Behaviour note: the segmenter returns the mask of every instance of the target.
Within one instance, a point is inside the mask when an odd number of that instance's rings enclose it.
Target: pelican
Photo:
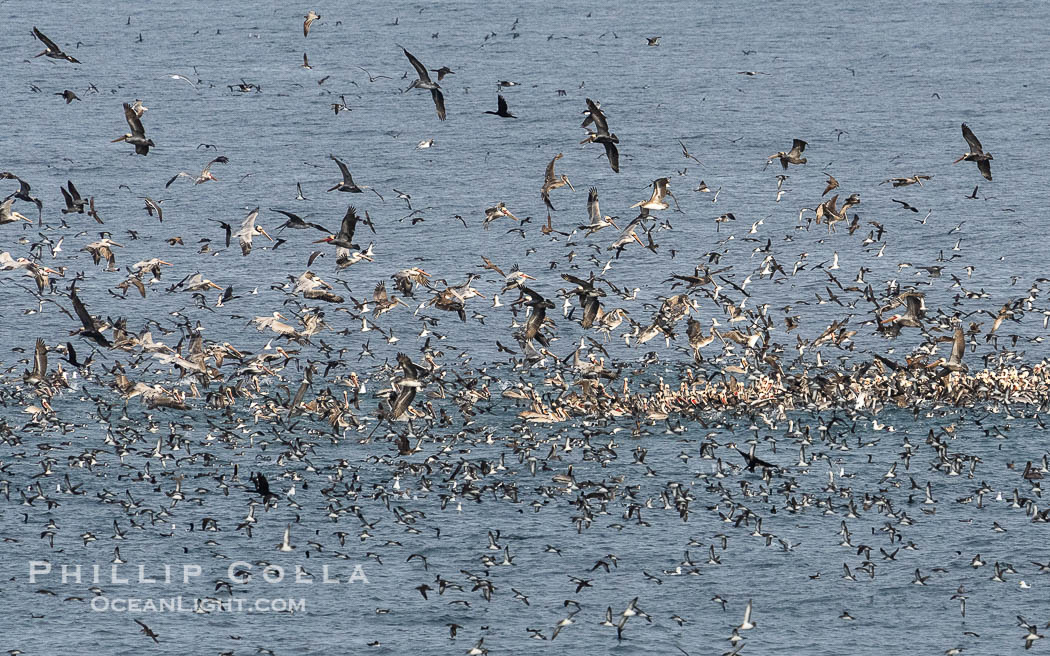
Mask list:
[[[23,379],[26,384],[37,385],[46,381],[47,377],[47,348],[43,339],[38,337],[35,344],[33,366],[31,371],[27,370],[24,372]]]
[[[0,204],[0,225],[11,223],[23,220],[31,224],[31,220],[18,212],[11,209],[14,201],[14,197],[10,197],[1,203]]]
[[[296,284],[293,293],[302,293],[305,298],[313,300],[319,300],[332,303],[342,303],[345,299],[331,291],[331,285],[323,280],[311,271],[306,271],[297,279],[295,279]]]
[[[430,90],[436,109],[439,120],[445,121],[446,113],[444,102],[444,98],[439,85],[431,80],[427,68],[415,57],[404,48],[401,49],[417,72],[418,78],[411,83],[408,89],[417,88]]]
[[[130,128],[131,132],[123,135],[111,141],[113,143],[124,141],[134,146],[136,154],[147,155],[150,147],[155,145],[151,139],[146,138],[140,116],[146,110],[143,107],[141,112],[137,112],[132,106],[127,103],[123,103],[125,118]],[[141,101],[136,102],[141,108]]]
[[[904,304],[908,310],[904,313],[898,313],[880,322],[882,324],[894,323],[900,326],[915,327],[922,327],[921,319],[923,315],[923,294],[915,292],[907,292],[900,295],[894,305]]]
[[[665,196],[669,195],[669,179],[665,177],[657,179],[652,183],[653,191],[651,198],[647,201],[640,201],[630,207],[640,207],[646,211],[667,209],[670,205],[664,201]]]
[[[555,212],[555,209],[549,199],[549,192],[554,189],[567,185],[570,189],[574,191],[574,189],[566,175],[562,174],[560,177],[556,177],[554,171],[555,163],[564,156],[560,152],[550,161],[546,168],[545,179],[544,183],[541,189],[541,196],[548,208]]]
[[[255,234],[261,234],[272,242],[273,240],[261,226],[256,226],[255,223],[259,213],[259,208],[255,207],[247,216],[242,223],[240,229],[232,235],[237,238],[241,247],[242,252],[242,256],[246,256],[252,251],[252,239]]]
[[[115,254],[111,248],[124,246],[107,238],[105,238],[86,245],[80,250],[88,252],[92,255],[94,264],[98,265],[103,258],[108,262],[108,270],[117,270],[115,262]]]
[[[110,342],[101,332],[95,320],[88,311],[76,292],[75,281],[70,285],[69,295],[74,308],[75,313],[81,322],[83,327],[79,332],[81,336],[91,339],[100,345],[107,347],[111,346]]]
[[[946,374],[952,372],[964,372],[968,371],[968,367],[962,361],[965,351],[965,337],[961,325],[956,325],[952,342],[952,350],[949,358],[946,361],[943,357],[926,367],[931,368],[939,365],[943,365],[942,372]]]
[[[328,243],[343,248],[351,250],[360,250],[359,246],[353,242],[354,234],[356,230],[356,226],[360,219],[357,214],[354,206],[349,206],[341,224],[338,234],[332,235],[313,243]],[[366,224],[374,231],[371,223]]]
[[[800,155],[807,147],[807,142],[799,139],[794,139],[791,150],[787,152],[780,151],[767,158],[767,165],[775,159],[779,159],[782,168],[786,170],[789,164],[805,164],[808,160]]]
[[[499,93],[497,98],[498,102],[498,106],[497,111],[485,111],[484,113],[498,116],[504,118],[518,118],[509,112],[508,105],[504,97]]]
[[[588,212],[589,224],[579,226],[579,229],[587,229],[589,235],[609,226],[619,229],[614,222],[612,217],[602,215],[599,207],[598,192],[597,187],[591,187],[588,194]]]
[[[44,56],[55,59],[61,59],[73,63],[80,63],[78,60],[63,52],[61,48],[34,26],[33,31],[34,36],[44,44],[45,50],[34,56],[34,58]]]
[[[224,156],[219,156],[207,163],[199,175],[197,176],[182,170],[166,182],[166,188],[176,181],[179,177],[186,177],[194,180],[195,185],[202,184],[207,181],[219,181],[210,171],[213,164],[228,164],[229,160]]]
[[[430,284],[429,280],[430,274],[419,267],[413,267],[396,272],[392,277],[394,281],[395,288],[404,296],[409,297],[413,296],[414,286],[417,284],[429,288]]]
[[[956,160],[953,164],[963,161],[972,161],[977,162],[978,169],[984,178],[990,181],[992,180],[992,176],[989,162],[993,159],[992,153],[985,153],[980,142],[967,125],[963,122],[962,127],[962,133],[964,138],[968,145],[969,150]]]
[[[287,228],[298,229],[304,229],[313,228],[327,234],[332,233],[328,229],[318,224],[305,221],[299,215],[286,211],[274,208],[270,210],[285,215],[289,219],[278,227],[279,230]]]
[[[384,281],[380,281],[375,288],[373,294],[373,301],[374,305],[373,314],[373,318],[377,318],[383,314],[393,309],[399,304],[408,307],[405,303],[395,296],[388,296]]]
[[[354,182],[348,166],[342,161],[330,153],[330,158],[337,163],[342,175],[342,180],[326,191],[332,191],[337,190],[342,192],[363,193],[366,188],[358,185]]]
[[[588,136],[580,144],[591,143],[599,143],[603,144],[611,168],[614,172],[619,173],[619,154],[616,144],[620,143],[617,136],[609,132],[607,120],[598,103],[588,98],[586,101],[588,108],[585,113],[587,115],[581,127],[587,128],[592,122],[596,128],[594,132],[588,131]]]

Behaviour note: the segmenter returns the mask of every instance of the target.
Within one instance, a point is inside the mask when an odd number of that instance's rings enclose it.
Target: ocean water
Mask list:
[[[7,373],[0,458],[0,590],[6,603],[0,648],[29,654],[106,653],[466,653],[481,639],[490,653],[723,653],[750,600],[754,622],[739,653],[858,654],[917,652],[1019,653],[1025,646],[1017,615],[1043,629],[1049,612],[1045,524],[1030,521],[1043,499],[1021,472],[1048,454],[1040,407],[888,408],[876,416],[849,411],[708,414],[692,422],[583,418],[548,426],[523,423],[502,390],[522,380],[542,387],[558,366],[513,367],[495,341],[517,350],[510,304],[517,296],[480,258],[533,275],[530,286],[554,301],[551,353],[568,359],[584,335],[602,343],[635,390],[661,377],[673,382],[691,361],[684,338],[626,346],[627,321],[607,341],[562,314],[563,273],[598,274],[637,297],[602,299],[645,326],[678,275],[719,257],[724,295],[753,308],[766,305],[785,364],[836,320],[849,319],[853,349],[820,348],[824,364],[882,354],[900,362],[925,340],[912,328],[891,342],[874,334],[874,305],[848,288],[859,272],[881,300],[890,283],[924,292],[927,310],[980,324],[965,359],[976,369],[985,356],[1034,363],[1045,357],[1042,235],[1047,121],[1047,9],[1031,3],[812,6],[667,3],[525,9],[505,4],[313,5],[321,19],[302,37],[303,8],[276,3],[201,8],[190,3],[104,7],[61,2],[32,7],[6,1],[1,88],[7,119],[1,168],[27,180],[44,203],[44,226],[4,225],[0,251],[31,258],[34,242],[62,240],[60,253],[38,246],[43,265],[66,271],[42,297],[20,272],[2,272],[0,338]],[[95,350],[79,336],[66,291],[72,279],[89,311],[175,347],[191,324],[208,340],[255,354],[280,345],[294,356],[227,416],[192,399],[190,410],[150,409],[112,388],[114,365],[133,379],[189,390],[190,380],[140,352],[98,351],[90,374],[69,370],[72,388],[52,398],[58,422],[34,427],[22,409],[37,396],[19,378],[38,335],[53,349],[71,340],[81,358]],[[428,400],[453,418],[445,427],[397,426],[421,451],[400,457],[385,424],[377,428],[375,392],[389,385],[397,351],[421,362],[426,328],[446,382],[445,399],[431,383]],[[634,244],[614,258],[612,227],[590,237],[542,234],[544,167],[561,152],[555,169],[573,184],[551,192],[553,228],[569,233],[587,220],[587,189],[598,188],[603,212],[627,224],[655,178],[668,177],[678,205],[659,213],[655,253]],[[357,428],[336,433],[309,412],[278,423],[257,418],[268,394],[280,405],[296,392],[308,361],[340,361],[327,378],[316,374],[311,396],[355,370],[365,382]],[[349,203],[374,219],[355,236],[375,257],[340,271],[320,232],[284,230],[279,248],[258,235],[250,256],[225,247],[223,228],[260,206],[259,224],[275,237],[283,208],[335,230]],[[396,271],[414,265],[454,285],[479,272],[465,322],[431,307],[422,288],[364,334],[354,306]],[[348,301],[323,308],[327,329],[306,344],[283,343],[249,323],[278,309],[295,324],[289,281],[310,268]],[[839,180],[841,198],[858,192],[861,226],[854,234],[800,221],[798,211],[821,203],[827,172]],[[620,174],[612,173],[599,144],[579,145],[585,98],[598,100],[620,142]],[[438,121],[429,92],[408,89],[412,70],[399,45],[428,65],[456,71],[441,81],[449,119]],[[146,158],[111,140],[127,130],[120,104],[137,99],[150,108],[141,120],[156,146]],[[171,263],[143,297],[115,289],[133,263],[153,256]],[[964,121],[993,155],[993,183],[962,161]],[[250,536],[242,528],[255,471],[264,472],[279,499],[269,511],[258,503]],[[62,215],[59,186],[69,180],[95,202],[104,226],[81,214]],[[201,296],[167,289],[196,271],[240,297],[216,307],[216,289]],[[112,233],[119,271],[106,271],[81,249],[103,230]],[[348,163],[356,181],[383,195],[325,192],[340,179],[330,153]],[[33,24],[83,64],[38,58]],[[808,141],[806,166],[765,165],[796,138]],[[751,439],[759,456],[781,467],[768,481],[740,467]],[[490,393],[468,418],[456,406],[465,380]],[[222,155],[213,182],[166,181]],[[999,307],[1027,296],[1022,312],[985,340]],[[696,292],[698,321],[729,321],[718,303]],[[964,464],[958,476],[941,471],[931,434]],[[180,598],[187,612],[126,610],[127,604]],[[501,201],[526,224],[503,218],[483,228],[484,211]],[[613,624],[633,599],[652,618],[630,617],[619,641]],[[766,244],[788,276],[760,275]],[[687,521],[666,501],[677,489],[690,498]],[[931,175],[923,186],[891,187],[886,178]],[[163,224],[142,209],[145,195],[163,203]],[[492,117],[500,92],[518,119]],[[264,580],[267,563],[283,567],[282,581]],[[35,207],[16,200],[14,209],[36,220]],[[250,581],[230,581],[231,570],[251,569]],[[82,98],[68,105],[55,95],[67,88]],[[782,316],[801,316],[798,330],[787,332]],[[552,478],[572,468],[576,488]],[[294,551],[277,550],[287,526]],[[697,369],[715,372],[717,352]],[[679,139],[703,164],[684,158]],[[815,347],[798,364],[813,366]]]

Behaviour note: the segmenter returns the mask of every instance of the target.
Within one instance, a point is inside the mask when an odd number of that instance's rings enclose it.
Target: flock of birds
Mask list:
[[[504,252],[390,269],[369,295],[353,291],[355,272],[393,259],[381,246],[389,193],[407,206],[412,226],[425,219],[409,193],[358,184],[345,160],[331,153],[331,192],[360,194],[337,225],[284,209],[252,208],[237,222],[220,221],[200,252],[232,248],[274,294],[272,313],[241,315],[250,292],[211,281],[200,271],[176,271],[162,250],[146,260],[119,264],[123,238],[100,213],[102,195],[83,194],[71,179],[61,189],[63,207],[16,172],[1,172],[0,226],[6,236],[0,269],[36,314],[68,327],[68,340],[24,337],[26,358],[6,365],[0,426],[0,488],[5,506],[4,543],[43,542],[52,553],[82,547],[118,563],[124,539],[190,541],[199,532],[215,554],[263,541],[269,551],[300,554],[311,563],[352,559],[403,562],[414,604],[449,604],[448,639],[469,634],[467,656],[501,652],[478,607],[506,603],[529,621],[522,639],[564,641],[585,622],[602,628],[610,642],[649,641],[714,614],[742,618],[723,621],[731,655],[743,652],[766,611],[757,593],[724,591],[659,614],[647,601],[647,589],[715,569],[747,540],[791,556],[798,546],[784,517],[831,516],[838,527],[846,583],[895,576],[926,587],[954,572],[914,568],[912,529],[947,505],[936,491],[955,477],[975,481],[959,503],[977,511],[996,502],[1037,524],[1050,521],[1050,510],[1039,508],[1048,455],[1009,465],[1009,477],[993,486],[980,457],[955,438],[958,408],[991,408],[1044,429],[1049,371],[1015,349],[1027,337],[1002,330],[1032,314],[1050,318],[1039,278],[1015,298],[972,310],[988,296],[952,272],[953,305],[931,309],[924,289],[955,268],[956,253],[928,265],[901,265],[926,274],[920,283],[873,286],[863,265],[847,280],[838,256],[819,264],[785,255],[794,234],[819,229],[832,238],[857,239],[873,258],[882,257],[893,225],[859,218],[860,194],[826,197],[840,182],[827,170],[825,192],[780,235],[759,219],[740,235],[732,211],[715,219],[721,240],[654,289],[616,280],[617,266],[636,252],[686,260],[693,251],[673,240],[676,176],[659,177],[629,210],[630,221],[603,213],[597,187],[588,188],[583,221],[563,218],[584,211],[567,174],[556,172],[560,151],[537,179],[544,221],[497,201],[474,217],[454,217],[466,232],[509,227]],[[564,543],[525,555],[522,538],[493,526],[492,506],[506,504],[579,532],[639,530],[670,521],[712,523],[718,532],[688,540],[682,561],[638,567],[633,597],[604,601],[602,581],[631,558],[609,552],[586,570],[558,570]],[[602,103],[581,97],[583,139],[615,174],[631,175]],[[501,573],[531,559],[567,581],[559,608],[538,610],[522,574],[512,588]],[[810,302],[775,300],[778,286],[808,273],[823,279],[816,302],[841,316],[814,330],[799,308]],[[452,572],[438,549],[449,513],[472,513],[482,542],[455,547],[474,565]],[[433,69],[399,45],[410,69],[404,91],[429,90],[439,121],[445,121],[449,66]],[[128,99],[121,106],[129,131],[118,137],[149,165],[153,142],[144,101]],[[807,142],[796,138],[764,162],[781,164],[769,187],[779,203],[790,172],[805,171]],[[894,436],[883,410],[900,420],[947,418],[921,442],[875,451]],[[94,503],[113,528],[75,532],[52,512],[69,503]],[[129,303],[162,295],[192,299],[174,312],[132,323]],[[179,171],[164,184],[231,184],[215,174],[231,160],[219,154],[197,171]],[[1050,573],[1050,564],[988,565],[978,553],[964,566],[994,570],[992,581]],[[128,240],[171,225],[156,190],[141,198],[153,225],[124,230]],[[964,155],[990,183],[992,156],[963,123]],[[288,241],[310,253],[287,275],[267,261]],[[220,315],[265,334],[266,346],[252,350],[252,334],[228,335],[209,326]],[[471,324],[495,358],[454,345],[457,326]],[[81,63],[35,26],[32,33],[57,66]],[[850,481],[878,452],[891,457],[872,486]],[[147,646],[175,639],[147,616],[134,619]],[[507,265],[527,231],[536,244],[524,253],[549,260],[532,266]],[[517,83],[500,81],[493,117],[516,120],[504,92]],[[907,328],[923,342],[901,360],[891,346]],[[927,186],[932,176],[920,173],[885,180],[890,189]],[[987,413],[978,422],[985,434],[1006,439],[1011,428]],[[1018,617],[1025,649],[1043,638],[1041,626]],[[243,595],[249,578],[215,585],[214,597]],[[972,590],[953,582],[950,592],[963,620]],[[231,635],[228,653],[271,650]],[[301,24],[304,39],[326,22],[311,10]],[[263,93],[259,85],[241,80],[228,93]],[[886,348],[857,348],[862,329]],[[962,631],[977,652],[990,650],[972,630]],[[87,594],[38,592],[82,604]],[[701,182],[693,192],[718,200],[718,191]],[[677,650],[687,654],[699,646],[673,638]],[[9,634],[11,653],[32,653]],[[186,249],[183,237],[170,237],[167,249]],[[88,294],[84,281],[113,280]],[[68,103],[81,100],[72,90],[55,90]],[[702,163],[678,140],[685,162]],[[669,463],[655,464],[648,451],[661,451]],[[276,215],[284,220],[269,231],[262,224]],[[404,111],[423,111],[406,95]],[[297,183],[296,200],[314,191]],[[894,199],[909,216],[918,208]],[[350,110],[344,96],[333,111]]]

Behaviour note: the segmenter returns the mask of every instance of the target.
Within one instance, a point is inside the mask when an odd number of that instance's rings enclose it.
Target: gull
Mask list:
[[[278,550],[284,552],[288,552],[293,551],[296,547],[290,544],[290,524],[286,524],[286,528],[283,534],[283,538],[281,543],[277,546]]]
[[[304,18],[303,28],[304,38],[308,36],[312,25],[315,21],[321,18],[321,16],[317,14],[311,9]]]
[[[195,185],[202,184],[207,181],[219,181],[210,171],[211,166],[217,163],[226,165],[229,161],[227,157],[223,156],[219,156],[207,163],[199,175],[195,176],[182,170],[166,182],[166,188],[176,181],[179,177],[186,177],[194,180]]]

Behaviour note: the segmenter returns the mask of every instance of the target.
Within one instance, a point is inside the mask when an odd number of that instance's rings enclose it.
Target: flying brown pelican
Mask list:
[[[667,209],[670,205],[663,200],[669,193],[669,179],[665,177],[657,179],[652,183],[653,191],[650,199],[646,201],[640,201],[630,207],[640,207],[644,210],[660,210]]]
[[[965,337],[961,324],[957,324],[955,328],[954,335],[952,339],[952,350],[948,359],[941,358],[928,366],[930,368],[943,364],[942,374],[947,374],[953,372],[964,372],[968,371],[967,365],[961,361],[965,353]]]
[[[182,170],[166,182],[166,188],[176,181],[179,177],[186,177],[194,180],[195,185],[202,184],[207,181],[219,181],[210,171],[213,164],[228,164],[229,160],[224,156],[219,156],[207,163],[199,175],[195,176]]]
[[[414,288],[417,284],[429,289],[430,285],[429,278],[431,275],[419,267],[412,267],[396,272],[392,277],[394,281],[395,288],[404,296],[409,297],[413,296]]]
[[[508,105],[504,97],[500,94],[498,94],[498,107],[497,111],[486,111],[483,113],[494,115],[505,118],[518,118],[509,112]]]
[[[242,223],[240,229],[232,235],[238,239],[242,252],[242,256],[246,256],[252,251],[252,240],[255,234],[261,234],[266,237],[272,242],[273,240],[261,226],[256,226],[255,223],[259,213],[259,208],[255,207],[247,216]]]
[[[338,295],[331,291],[332,286],[312,272],[308,270],[295,280],[296,284],[293,293],[302,293],[305,298],[313,300],[319,300],[332,303],[344,303],[343,297]]]
[[[600,143],[604,146],[611,169],[615,172],[619,173],[619,155],[617,147],[619,140],[615,134],[610,133],[606,117],[600,108],[599,104],[589,98],[585,100],[588,108],[585,112],[586,117],[581,126],[586,128],[593,123],[595,127],[594,132],[588,131],[588,135],[580,144],[591,143]]]
[[[304,38],[308,36],[312,25],[315,21],[321,18],[321,16],[317,14],[311,9],[304,18],[303,28]]]
[[[893,323],[899,326],[916,327],[922,327],[921,319],[924,313],[923,308],[923,294],[915,292],[905,292],[898,297],[889,307],[894,307],[902,304],[906,306],[906,312],[902,313],[898,313],[880,322],[882,324],[888,324]]]
[[[780,151],[772,155],[767,158],[767,165],[775,159],[779,159],[782,168],[786,170],[789,164],[805,164],[807,159],[800,156],[807,146],[807,142],[796,138],[793,142],[791,150],[786,152]]]
[[[56,59],[61,59],[73,63],[80,63],[78,60],[63,52],[61,48],[34,26],[33,31],[34,36],[44,44],[46,49],[33,57],[45,56]]]
[[[343,218],[339,232],[336,234],[314,242],[315,243],[328,243],[343,248],[354,250],[360,250],[359,246],[353,242],[356,226],[360,219],[357,214],[354,206],[349,206]],[[367,225],[374,231],[373,225],[369,222]]]
[[[555,210],[549,199],[549,192],[554,189],[567,185],[570,189],[575,191],[566,175],[562,174],[560,177],[556,177],[554,170],[556,162],[563,157],[563,153],[558,153],[549,163],[546,168],[544,184],[541,189],[541,196],[548,208]]]
[[[554,303],[537,292],[525,286],[521,286],[521,297],[514,303],[529,306],[532,310],[520,335],[521,341],[526,342],[536,341],[545,347],[549,345],[549,339],[542,333],[542,328],[546,320],[546,311],[555,307]]]
[[[75,213],[84,214],[87,203],[80,195],[78,191],[73,184],[71,180],[67,181],[68,192],[66,188],[60,188],[64,198],[66,207],[60,211],[64,214]]]
[[[136,111],[132,106],[127,103],[123,103],[125,118],[130,128],[131,132],[112,140],[111,143],[123,141],[135,146],[135,150],[136,154],[147,155],[150,147],[155,145],[153,141],[145,137],[144,128],[140,119],[141,113]]]
[[[967,125],[963,122],[962,127],[962,133],[964,138],[968,145],[969,150],[956,160],[953,164],[963,161],[972,161],[976,162],[979,170],[983,177],[991,182],[992,176],[989,162],[993,159],[992,153],[985,153],[980,142]]]
[[[278,227],[279,231],[286,228],[299,229],[305,229],[312,228],[320,231],[326,234],[331,234],[330,230],[318,224],[306,221],[298,215],[290,212],[274,208],[270,210],[285,215],[289,219]]]
[[[101,333],[95,320],[88,311],[83,303],[77,294],[74,281],[70,286],[69,295],[76,314],[83,326],[79,333],[82,337],[91,339],[100,345],[106,347],[112,346],[110,341]]]
[[[399,304],[408,307],[405,303],[395,296],[388,296],[384,281],[380,281],[375,288],[373,294],[373,318],[377,318],[383,314],[393,309]]]
[[[38,337],[35,344],[33,366],[32,370],[26,370],[23,375],[23,381],[28,384],[38,385],[47,381],[47,348],[43,339]]]
[[[81,99],[71,90],[67,89],[61,92],[57,92],[53,95],[61,96],[65,100],[66,104],[71,104],[74,100],[81,101]]]
[[[440,120],[444,121],[446,117],[446,112],[444,102],[444,98],[439,85],[431,80],[427,68],[415,57],[404,48],[401,49],[417,72],[418,78],[411,83],[407,90],[414,88],[425,89],[430,90],[436,108],[437,114]]]
[[[330,153],[330,158],[337,163],[342,175],[342,180],[326,191],[332,191],[337,190],[342,192],[363,193],[366,187],[359,186],[354,182],[348,166],[343,162]]]

